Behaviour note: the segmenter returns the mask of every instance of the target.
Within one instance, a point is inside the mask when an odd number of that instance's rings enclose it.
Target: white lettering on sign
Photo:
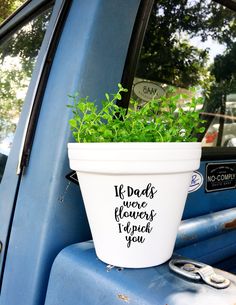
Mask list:
[[[149,101],[150,100],[153,98],[159,98],[165,94],[165,92],[163,88],[157,84],[155,83],[144,81],[143,81],[136,83],[134,86],[134,93],[140,98],[145,101]]]
[[[222,181],[229,180],[234,180],[235,178],[235,174],[217,174],[219,175],[214,176],[216,175],[208,176],[207,178],[208,182]]]

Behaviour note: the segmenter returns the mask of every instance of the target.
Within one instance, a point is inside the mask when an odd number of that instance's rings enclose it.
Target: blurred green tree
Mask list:
[[[26,1],[24,0],[0,0],[0,24],[9,16],[19,7]]]

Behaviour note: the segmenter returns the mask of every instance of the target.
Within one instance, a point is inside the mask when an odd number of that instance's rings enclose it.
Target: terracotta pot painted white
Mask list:
[[[172,254],[178,229],[181,219],[193,170],[199,169],[201,150],[201,143],[69,143],[68,148],[70,167],[77,172],[83,198],[94,242],[96,253],[99,259],[109,264],[122,267],[135,268],[149,267],[161,264],[168,260]]]

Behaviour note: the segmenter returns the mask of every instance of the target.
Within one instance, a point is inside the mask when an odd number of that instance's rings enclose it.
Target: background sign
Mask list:
[[[206,166],[206,180],[205,178],[206,183],[205,188],[206,192],[211,192],[236,188],[236,163],[231,162],[225,163],[208,163]]]
[[[165,93],[164,89],[159,85],[152,82],[143,81],[136,83],[134,86],[134,92],[137,96],[138,97],[145,101],[149,101],[153,98],[155,98],[157,99],[164,95]]]

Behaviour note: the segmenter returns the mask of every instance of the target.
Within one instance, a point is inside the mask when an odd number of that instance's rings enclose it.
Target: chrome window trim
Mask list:
[[[36,98],[42,78],[46,62],[49,62],[48,59],[52,43],[61,20],[61,17],[66,5],[71,1],[65,0],[59,0],[56,2],[60,2],[59,9],[51,31],[50,36],[47,43],[47,48],[44,53],[43,58],[41,62],[40,67],[35,84],[34,85],[34,89],[33,93],[31,97],[31,104],[26,123],[22,139],[21,146],[18,159],[18,164],[16,172],[18,176],[28,163],[30,151],[31,149],[35,126],[36,124],[35,119],[35,115],[34,111],[36,103]],[[42,92],[39,92],[40,96],[42,95]],[[41,101],[39,107],[41,106]],[[37,113],[40,110],[38,109]],[[51,63],[51,58],[50,61]]]
[[[0,43],[1,43],[11,35],[20,27],[31,19],[32,19],[34,15],[38,15],[48,7],[52,7],[55,2],[54,0],[30,0],[28,1],[27,1],[20,7],[1,24],[0,25]]]
[[[43,86],[42,82],[45,83],[47,76],[44,75],[46,70],[46,74],[48,74],[52,61],[52,46],[55,39],[56,35],[60,30],[60,26],[65,12],[70,4],[71,1],[65,0],[50,1],[43,0],[39,1],[29,1],[18,10],[18,14],[10,16],[7,23],[5,23],[0,28],[0,43],[1,43],[16,31],[20,26],[28,21],[41,12],[52,6],[55,1],[55,4],[50,21],[50,35],[43,37],[47,40],[46,44],[47,46],[44,52],[39,65],[36,78],[33,85],[33,91],[30,98],[31,100],[30,107],[26,121],[21,144],[18,160],[18,164],[16,172],[19,175],[28,162],[30,152],[34,135],[34,132],[41,104],[40,97],[43,93]],[[56,18],[52,18],[54,14]]]

